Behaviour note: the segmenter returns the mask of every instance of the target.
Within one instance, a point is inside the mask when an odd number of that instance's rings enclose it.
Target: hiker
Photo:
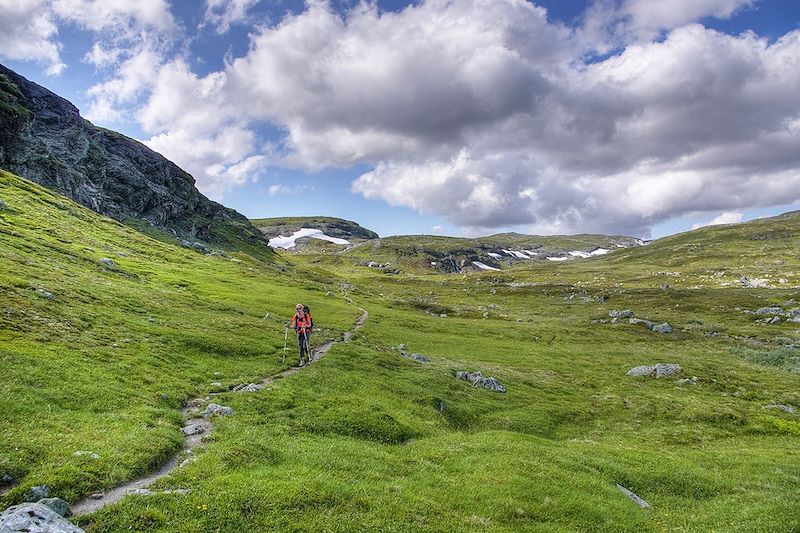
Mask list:
[[[299,356],[299,367],[311,362],[310,341],[310,336],[313,325],[313,320],[311,317],[309,307],[299,303],[296,306],[296,312],[291,321],[291,327],[296,331],[298,344]]]

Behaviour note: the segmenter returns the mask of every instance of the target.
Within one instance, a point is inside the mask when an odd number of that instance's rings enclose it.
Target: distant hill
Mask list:
[[[283,217],[256,219],[251,220],[254,226],[258,228],[265,236],[272,239],[278,237],[290,237],[304,228],[319,230],[326,236],[336,239],[343,239],[350,243],[379,238],[378,234],[361,226],[356,222],[334,217],[312,216],[314,217]],[[306,251],[323,252],[332,245],[321,240],[304,237],[298,237],[294,242],[293,251]],[[334,244],[333,249],[339,251],[343,246]]]
[[[450,273],[466,271],[500,269],[519,263],[523,263],[576,260],[609,253],[619,249],[640,246],[643,242],[632,237],[595,235],[553,236],[536,236],[513,233],[506,233],[486,237],[468,238],[422,235],[394,236],[363,242],[347,250],[344,255],[359,258],[364,264],[393,271],[397,269],[417,269]]]
[[[115,132],[97,127],[81,117],[78,109],[67,101],[0,64],[0,167],[56,191],[97,212],[109,216],[160,238],[169,238],[192,246],[197,241],[229,250],[242,250],[262,258],[273,256],[263,235],[241,214],[210,200],[198,191],[192,176],[159,154],[137,141]]]

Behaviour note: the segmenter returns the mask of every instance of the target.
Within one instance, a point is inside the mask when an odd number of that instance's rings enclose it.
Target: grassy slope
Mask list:
[[[2,353],[12,366],[0,398],[34,398],[28,402],[6,401],[1,431],[32,450],[19,462],[10,445],[0,449],[1,464],[29,470],[24,486],[58,477],[60,494],[69,497],[112,481],[106,471],[92,479],[77,468],[96,468],[69,455],[72,449],[97,448],[121,478],[175,445],[177,399],[204,390],[216,369],[233,382],[275,368],[280,336],[258,319],[265,310],[277,312],[296,299],[312,300],[316,317],[342,330],[356,314],[338,298],[314,300],[325,287],[313,281],[346,277],[356,302],[370,310],[370,319],[350,344],[337,346],[319,363],[261,393],[221,397],[237,414],[217,422],[213,440],[199,452],[199,459],[160,483],[161,487],[192,488],[192,494],[131,498],[80,521],[91,531],[253,531],[257,530],[504,531],[757,531],[797,529],[800,425],[796,416],[762,408],[767,402],[800,405],[800,376],[745,361],[733,339],[705,335],[719,325],[732,334],[760,336],[759,354],[773,350],[772,335],[800,338],[793,325],[766,326],[733,309],[793,298],[797,290],[690,289],[663,291],[637,279],[663,259],[643,257],[623,264],[612,281],[594,280],[584,287],[582,277],[610,264],[594,259],[560,271],[549,266],[504,276],[390,276],[354,267],[341,257],[293,256],[308,282],[253,262],[233,263],[156,243],[81,210],[93,229],[72,221],[72,204],[29,185],[3,181],[0,195],[13,209],[2,213],[0,279],[14,297],[4,308],[28,313],[25,319],[4,312],[2,336],[20,347]],[[635,379],[623,375],[632,365],[675,361],[701,380],[695,387],[678,387],[670,380]],[[679,331],[667,336],[624,324],[592,324],[613,308],[627,307],[654,318],[670,319]],[[477,369],[496,377],[509,388],[505,395],[477,389],[451,377],[455,369]],[[131,253],[118,262],[137,279],[97,268],[95,258],[121,248]],[[432,359],[423,366],[400,357],[390,347],[401,342]],[[654,505],[641,511],[613,487],[616,482],[631,488]],[[47,447],[73,438],[62,429],[78,420],[82,436],[63,451],[46,453]],[[54,323],[70,323],[58,336],[29,318],[35,314]],[[53,302],[39,299],[32,289],[44,284],[57,295]],[[92,436],[112,419],[110,412],[121,415],[120,427]],[[43,372],[36,388],[27,387],[31,370]],[[60,356],[42,360],[40,354],[51,345]],[[171,402],[157,400],[161,390],[170,392]],[[55,236],[44,230],[60,219]],[[449,314],[436,319],[424,311]],[[27,270],[11,269],[26,260]]]
[[[303,284],[276,276],[276,268],[242,255],[230,259],[202,254],[156,241],[25,180],[0,171],[0,195],[7,207],[0,214],[0,339],[0,354],[4,375],[0,388],[0,472],[23,482],[2,499],[7,503],[17,500],[30,485],[48,482],[60,496],[69,499],[112,485],[163,460],[180,444],[178,405],[190,396],[207,392],[211,381],[230,383],[252,380],[279,370],[283,343],[283,325],[262,319],[266,312],[286,317],[296,301],[306,301],[325,317],[326,337],[349,326],[358,313],[339,298],[323,298],[323,293],[336,287],[313,280]],[[79,449],[99,452],[99,461],[71,455]],[[97,260],[110,257],[118,268],[105,268]],[[52,301],[37,294],[37,288],[54,294]]]

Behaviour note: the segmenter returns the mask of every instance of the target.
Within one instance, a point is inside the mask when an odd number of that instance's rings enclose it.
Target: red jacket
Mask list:
[[[312,319],[310,313],[305,313],[301,319],[296,313],[292,318],[291,325],[298,333],[307,333],[311,331],[312,325]]]

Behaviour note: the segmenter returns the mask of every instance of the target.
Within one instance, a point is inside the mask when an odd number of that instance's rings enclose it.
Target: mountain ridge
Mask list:
[[[0,154],[0,167],[58,192],[95,211],[145,231],[151,228],[163,231],[162,238],[173,238],[190,246],[197,240],[233,251],[244,250],[263,259],[273,255],[262,234],[241,214],[207,198],[196,188],[194,178],[175,164],[135,139],[95,125],[81,117],[79,109],[67,100],[0,64]]]

